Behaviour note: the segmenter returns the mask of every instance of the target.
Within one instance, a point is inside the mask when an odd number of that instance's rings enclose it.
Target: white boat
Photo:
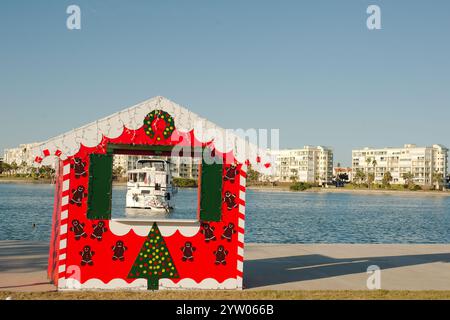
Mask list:
[[[153,159],[142,159],[137,161],[137,169],[128,171],[128,176],[126,202],[126,207],[137,210],[127,210],[127,214],[134,214],[138,215],[155,212],[168,212],[175,207],[174,195],[177,190],[173,185],[172,177],[170,169],[170,162],[165,160]]]

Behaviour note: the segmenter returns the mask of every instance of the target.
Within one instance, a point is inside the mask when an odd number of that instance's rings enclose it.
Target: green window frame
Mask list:
[[[221,221],[222,215],[222,195],[223,173],[223,164],[215,162],[211,164],[205,162],[204,157],[202,157],[200,191],[200,220],[207,222],[217,222]]]
[[[88,197],[87,219],[104,219],[111,220],[112,202],[112,187],[113,165],[113,155],[109,154],[90,154],[89,174]]]

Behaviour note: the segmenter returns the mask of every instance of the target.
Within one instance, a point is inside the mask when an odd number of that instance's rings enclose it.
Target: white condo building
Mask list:
[[[39,145],[39,143],[31,143],[27,144],[21,144],[16,148],[4,149],[4,155],[3,159],[4,163],[10,164],[16,163],[19,167],[23,163],[27,163],[27,166],[32,166],[34,162],[34,156],[31,151],[35,146]]]
[[[357,170],[361,170],[365,173],[375,173],[375,182],[381,183],[383,179],[384,174],[389,171],[393,179],[391,183],[396,184],[404,184],[403,173],[412,173],[414,176],[414,184],[429,186],[433,185],[433,172],[441,173],[445,177],[448,170],[448,149],[441,145],[436,144],[431,147],[419,147],[413,144],[407,144],[402,148],[368,148],[352,150],[352,164],[353,176],[354,178]]]
[[[295,177],[297,181],[322,184],[332,181],[333,173],[333,152],[331,148],[320,146],[305,146],[301,149],[287,149],[275,151],[271,151],[271,154],[276,157],[275,166],[275,180],[283,182],[291,182],[293,177]]]
[[[171,166],[171,172],[173,177],[176,177],[192,179],[197,179],[199,171],[198,165],[199,163],[199,159],[194,157],[171,157],[149,156],[133,156],[123,155],[117,156],[116,154],[114,161],[114,166],[116,167],[120,166],[126,170],[131,170],[136,169],[137,159],[161,158],[166,160],[170,160]]]

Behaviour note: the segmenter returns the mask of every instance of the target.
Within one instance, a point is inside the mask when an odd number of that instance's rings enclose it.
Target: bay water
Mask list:
[[[450,243],[450,197],[431,195],[371,194],[260,191],[248,190],[246,196],[246,226],[245,241],[249,243]],[[0,184],[0,240],[20,240],[49,241],[54,200],[54,186],[41,184]],[[196,217],[197,189],[179,189],[176,199],[177,203],[176,208],[169,219],[192,219]],[[113,193],[113,218],[125,217],[125,201],[126,187],[116,186]]]

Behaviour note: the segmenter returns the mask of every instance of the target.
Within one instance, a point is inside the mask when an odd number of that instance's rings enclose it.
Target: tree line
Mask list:
[[[37,180],[40,179],[55,179],[55,169],[50,166],[41,166],[37,168],[30,166],[25,162],[22,162],[19,166],[15,161],[10,164],[2,162],[0,164],[0,173],[2,176],[20,178],[29,178]]]

